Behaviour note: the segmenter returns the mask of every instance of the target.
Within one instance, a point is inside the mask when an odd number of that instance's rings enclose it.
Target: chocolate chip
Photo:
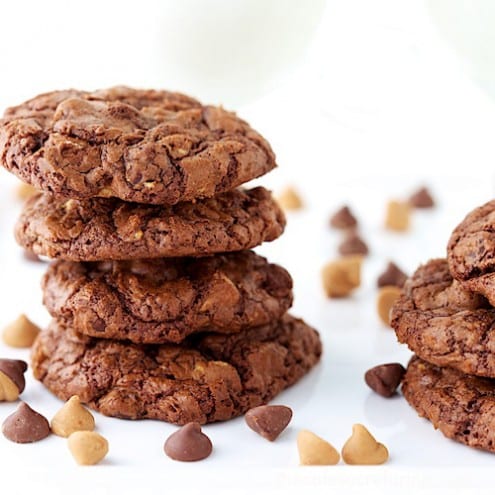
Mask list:
[[[164,450],[167,456],[175,460],[188,462],[201,460],[206,458],[212,453],[212,444],[210,440],[201,430],[201,426],[196,422],[192,422],[185,425],[169,437],[164,444]]]
[[[287,426],[292,418],[292,411],[289,407],[280,405],[264,405],[249,410],[245,416],[245,420],[248,426],[254,431],[270,441],[274,441]]]
[[[348,206],[344,206],[334,213],[330,219],[330,226],[334,228],[341,229],[345,229],[357,226],[357,221],[355,217],[352,213]]]
[[[5,437],[10,440],[17,443],[29,443],[41,440],[50,434],[50,428],[47,419],[32,409],[26,403],[22,402],[14,413],[7,417],[2,426],[2,431]]]
[[[366,244],[356,232],[351,232],[343,241],[339,246],[339,253],[344,256],[351,255],[367,255],[369,251]]]
[[[426,187],[422,187],[413,194],[411,196],[409,199],[409,204],[416,208],[430,208],[434,207],[435,203],[429,191]]]
[[[365,374],[365,382],[375,392],[384,397],[390,397],[394,394],[404,375],[406,370],[400,363],[391,363],[387,364],[379,365],[368,370]]]
[[[377,282],[377,287],[391,286],[395,286],[401,288],[403,287],[407,279],[407,275],[393,262],[389,262],[384,272],[378,277]]]
[[[9,377],[19,390],[19,394],[22,393],[25,387],[25,381],[24,374],[27,369],[27,363],[21,360],[5,359],[0,359],[0,371]]]

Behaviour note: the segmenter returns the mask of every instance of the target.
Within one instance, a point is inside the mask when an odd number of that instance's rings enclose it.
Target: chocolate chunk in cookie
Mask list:
[[[318,362],[321,354],[321,343],[317,332],[302,321],[285,314],[282,320],[236,334],[226,335],[216,333],[197,335],[181,344],[141,345],[112,340],[89,338],[53,320],[49,328],[41,333],[34,346],[32,356],[32,372],[46,387],[63,400],[75,395],[92,408],[106,415],[130,419],[152,418],[180,424],[196,421],[201,424],[229,419],[240,415],[251,408],[268,402],[280,392],[300,379]]]
[[[454,369],[447,367],[439,367],[428,363],[414,356],[409,364],[402,383],[402,392],[409,403],[418,413],[422,417],[426,418],[447,437],[472,447],[495,452],[495,380],[465,375]]]
[[[236,333],[243,329],[265,324],[278,319],[290,308],[292,301],[292,280],[287,271],[250,251],[200,258],[183,258],[85,263],[57,261],[50,266],[43,280],[44,303],[53,316],[76,328],[83,334],[101,338],[127,339],[136,343],[151,343],[180,342],[190,334],[211,329],[221,333]]]
[[[214,198],[193,202],[186,202],[171,206],[157,206],[123,202],[117,199],[61,200],[47,194],[39,195],[27,201],[16,227],[16,239],[20,245],[40,255],[72,261],[93,261],[169,257],[200,256],[249,249],[266,241],[274,240],[284,231],[285,219],[283,212],[266,189],[259,187],[248,190],[236,190],[220,194]]]
[[[211,197],[236,187],[275,168],[275,157],[267,141],[236,115],[214,106],[204,106],[195,99],[173,92],[117,87],[93,92],[69,90],[42,94],[16,107],[7,109],[0,123],[0,164],[38,189],[63,197],[78,199],[97,197],[116,197],[126,201],[160,205]]]
[[[495,307],[495,201],[491,201],[473,210],[454,230],[448,244],[448,260],[450,271],[455,278],[463,282],[464,288],[483,294]]]
[[[408,345],[419,357],[439,366],[450,366],[466,373],[482,376],[495,377],[495,311],[482,296],[466,291],[450,275],[446,261],[441,259],[431,261],[420,267],[406,283],[401,296],[392,309],[391,322],[399,341]]]

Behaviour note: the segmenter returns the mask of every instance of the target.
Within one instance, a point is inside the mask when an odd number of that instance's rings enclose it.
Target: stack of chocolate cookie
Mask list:
[[[268,143],[245,122],[221,108],[201,105],[197,100],[176,93],[114,88],[91,93],[71,90],[45,94],[7,110],[0,124],[0,160],[3,166],[43,192],[27,201],[16,228],[16,240],[27,250],[54,259],[43,280],[44,303],[54,319],[34,344],[32,362],[35,376],[64,401],[76,393],[84,403],[105,414],[130,419],[153,418],[181,424],[193,421],[204,423],[229,419],[269,400],[302,377],[319,359],[322,350],[318,333],[303,322],[287,314],[292,302],[292,279],[286,271],[249,250],[282,234],[286,219],[269,192],[261,187],[245,190],[236,187],[273,169],[276,160]]]
[[[420,267],[406,283],[403,293],[392,310],[392,324],[400,342],[406,343],[415,354],[409,364],[402,386],[404,396],[420,415],[427,418],[448,437],[474,447],[495,452],[495,200],[470,213],[453,232],[448,245],[447,258],[432,260]]]

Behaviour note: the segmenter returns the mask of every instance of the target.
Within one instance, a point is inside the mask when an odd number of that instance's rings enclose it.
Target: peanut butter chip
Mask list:
[[[328,263],[323,267],[322,274],[323,287],[327,296],[332,298],[348,296],[355,289],[360,286],[360,275],[362,260],[361,256],[356,255],[352,256],[347,256]]]
[[[245,420],[248,426],[254,431],[263,437],[270,441],[274,441],[287,426],[292,418],[292,410],[288,407],[280,405],[264,405],[250,409],[245,416]]]
[[[167,456],[175,460],[187,462],[198,461],[206,458],[212,453],[212,444],[210,440],[201,430],[199,423],[192,422],[185,425],[169,437],[164,444],[164,450]]]
[[[285,210],[298,210],[303,208],[303,202],[300,196],[296,190],[292,187],[288,187],[282,191],[282,192],[276,199],[279,205]]]
[[[12,347],[21,348],[30,348],[41,329],[33,323],[23,314],[22,314],[13,322],[4,329],[2,336],[4,343]]]
[[[77,431],[68,436],[68,446],[71,453],[78,464],[83,465],[93,465],[99,463],[107,454],[109,450],[108,441],[98,433],[90,431]]]
[[[396,231],[403,232],[408,230],[410,226],[410,214],[411,210],[409,205],[407,202],[395,201],[390,201],[387,206],[387,210],[386,214],[385,225],[387,229]]]
[[[16,194],[19,199],[24,201],[28,199],[32,196],[38,193],[38,191],[32,186],[26,183],[22,183],[17,186]]]
[[[301,430],[298,435],[297,440],[300,462],[301,465],[334,465],[338,463],[340,459],[340,454],[331,444],[310,431],[306,430]]]
[[[380,289],[377,298],[377,308],[378,314],[380,318],[385,325],[390,326],[390,313],[392,308],[394,304],[398,299],[401,293],[401,288],[394,286],[386,286],[381,288]]]
[[[63,437],[68,437],[73,433],[77,431],[90,431],[94,430],[95,424],[94,418],[88,410],[82,406],[79,397],[76,395],[71,397],[59,411],[54,416],[51,421],[51,430],[57,435]]]
[[[2,426],[2,431],[5,437],[10,440],[17,443],[29,443],[38,441],[43,439],[50,434],[50,429],[49,424],[45,417],[32,409],[26,403],[22,402],[14,413],[7,417]]]
[[[19,396],[19,390],[15,384],[7,375],[0,371],[0,402],[3,401],[12,402],[17,400]]]
[[[342,449],[342,458],[347,464],[356,465],[376,465],[385,463],[389,456],[387,448],[376,440],[364,426],[360,424],[354,424],[352,435],[346,442]]]

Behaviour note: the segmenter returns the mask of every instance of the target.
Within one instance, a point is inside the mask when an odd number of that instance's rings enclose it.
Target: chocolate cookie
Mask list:
[[[63,401],[76,394],[89,406],[106,415],[132,419],[150,418],[181,424],[196,421],[202,424],[229,419],[242,414],[251,408],[266,403],[285,388],[293,384],[309,371],[318,361],[321,353],[321,343],[317,332],[300,320],[286,314],[280,321],[232,335],[214,334],[198,334],[181,344],[167,344],[148,346],[82,336],[54,321],[46,331],[41,332],[33,347],[32,366],[35,377]]]
[[[495,377],[495,311],[482,296],[464,290],[459,283],[453,279],[449,272],[447,262],[441,258],[422,265],[406,283],[401,296],[392,309],[391,324],[395,330],[399,341],[408,345],[419,357],[439,366],[450,366],[466,373],[482,376]]]
[[[47,194],[38,195],[27,201],[16,227],[16,239],[20,245],[39,255],[73,261],[92,261],[167,257],[198,256],[249,249],[266,241],[274,240],[282,233],[285,225],[285,215],[266,189],[259,187],[251,190],[236,190],[220,194],[216,197],[193,202],[186,202],[171,206],[157,206],[123,202],[117,199],[61,200]]]
[[[173,204],[198,198],[212,197],[221,192],[230,190],[275,168],[275,157],[268,143],[244,121],[221,108],[203,105],[195,99],[177,93],[116,87],[94,92],[68,90],[42,94],[16,107],[8,109],[0,123],[0,163],[23,180],[37,188],[66,198],[85,199],[93,197],[116,197],[126,201],[154,204]]]
[[[44,303],[51,315],[62,320],[84,334],[101,338],[127,339],[136,343],[151,343],[180,342],[191,333],[213,329],[221,333],[236,333],[243,329],[261,325],[277,320],[290,308],[292,301],[292,280],[286,270],[249,251],[210,257],[103,262],[97,263],[78,263],[66,261],[57,261],[52,263],[43,279]]]
[[[464,288],[483,294],[495,307],[495,201],[491,201],[473,211],[454,229],[448,244],[448,261],[451,272],[454,277],[463,282]]]
[[[402,392],[409,403],[419,414],[432,422],[435,428],[440,430],[446,437],[473,447],[495,452],[495,380],[465,375],[454,369],[439,367],[428,363],[414,356],[409,363],[402,385]]]

